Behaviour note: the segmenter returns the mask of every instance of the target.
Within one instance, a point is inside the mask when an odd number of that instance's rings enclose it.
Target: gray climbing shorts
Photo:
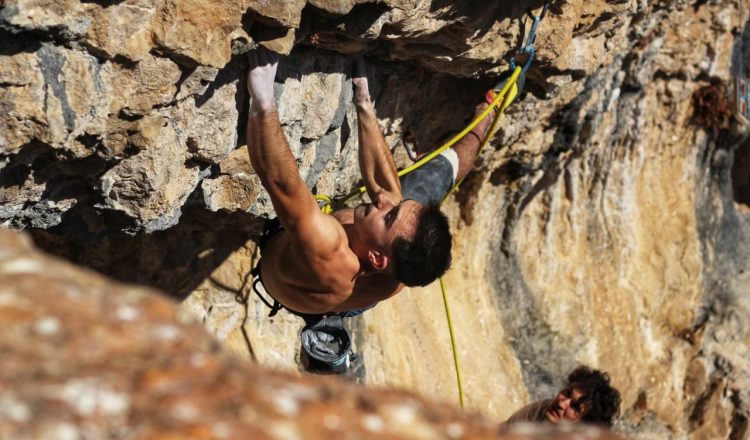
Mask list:
[[[448,149],[419,168],[401,178],[402,192],[404,199],[412,199],[423,205],[431,203],[440,203],[447,193],[455,183],[455,179],[458,171],[458,159],[456,154],[453,149]]]

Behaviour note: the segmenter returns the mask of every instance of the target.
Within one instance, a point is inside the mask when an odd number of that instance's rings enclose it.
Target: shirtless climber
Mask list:
[[[567,378],[567,384],[553,399],[541,400],[530,404],[522,408],[512,415],[503,425],[521,422],[537,423],[542,422],[558,423],[565,422],[584,422],[612,426],[613,418],[618,414],[620,403],[620,393],[609,384],[610,378],[606,373],[583,366],[572,371]]]
[[[403,192],[392,156],[377,122],[362,61],[355,61],[354,84],[354,102],[357,111],[359,143],[358,159],[363,182],[372,201],[326,215],[321,212],[313,195],[298,173],[296,162],[280,126],[273,90],[279,57],[261,47],[256,52],[259,63],[248,72],[248,89],[252,98],[247,128],[247,141],[251,163],[270,196],[281,226],[272,234],[267,234],[261,244],[262,254],[260,277],[267,293],[290,311],[305,314],[320,314],[365,308],[398,293],[404,286],[427,285],[444,273],[451,263],[451,238],[447,218],[439,210],[438,203],[453,184],[472,168],[480,140],[489,124],[489,116],[460,142],[409,176],[411,183],[405,179]],[[478,112],[487,107],[483,103]]]

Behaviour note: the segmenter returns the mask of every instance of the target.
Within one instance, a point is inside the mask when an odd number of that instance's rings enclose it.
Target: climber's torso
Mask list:
[[[400,291],[403,285],[389,275],[382,273],[363,274],[362,266],[355,253],[350,249],[345,227],[353,222],[353,209],[349,208],[335,212],[332,216],[321,216],[314,236],[304,239],[305,234],[292,234],[286,231],[280,231],[265,244],[262,255],[263,263],[261,267],[263,283],[271,296],[286,307],[292,310],[303,313],[323,313],[333,311],[346,311],[365,307],[390,297]]]

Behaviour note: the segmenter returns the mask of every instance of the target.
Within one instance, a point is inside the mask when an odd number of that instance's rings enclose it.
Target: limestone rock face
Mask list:
[[[636,438],[745,438],[748,434],[750,391],[750,243],[750,146],[732,112],[732,78],[750,75],[750,23],[741,2],[572,0],[552,3],[538,30],[536,62],[526,75],[525,94],[503,115],[497,135],[459,191],[444,205],[454,229],[454,265],[446,278],[467,407],[500,422],[530,400],[551,396],[574,366],[582,362],[609,372],[624,398],[616,429]],[[227,350],[274,368],[296,372],[300,319],[283,312],[273,318],[250,288],[262,221],[275,213],[248,159],[245,135],[248,100],[244,75],[258,43],[284,54],[274,88],[282,123],[303,178],[314,192],[337,196],[348,193],[358,179],[356,114],[351,103],[350,55],[364,53],[380,124],[400,166],[410,164],[401,138],[414,136],[418,152],[428,152],[462,127],[484,91],[493,85],[530,28],[529,7],[538,15],[544,1],[256,1],[252,0],[182,1],[152,0],[92,1],[6,0],[0,9],[0,220],[5,227],[28,230],[42,248],[120,280],[159,288],[181,301],[180,315],[201,322]],[[349,378],[370,385],[403,387],[443,402],[457,403],[453,358],[439,286],[408,290],[348,323],[362,362]]]

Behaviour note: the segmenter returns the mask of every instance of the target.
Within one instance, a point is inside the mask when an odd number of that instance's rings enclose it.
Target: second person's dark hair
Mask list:
[[[582,392],[587,408],[582,418],[583,421],[602,424],[607,426],[611,426],[614,418],[619,412],[621,400],[619,391],[610,385],[610,378],[607,373],[584,366],[581,366],[572,371],[568,377],[568,385]]]

